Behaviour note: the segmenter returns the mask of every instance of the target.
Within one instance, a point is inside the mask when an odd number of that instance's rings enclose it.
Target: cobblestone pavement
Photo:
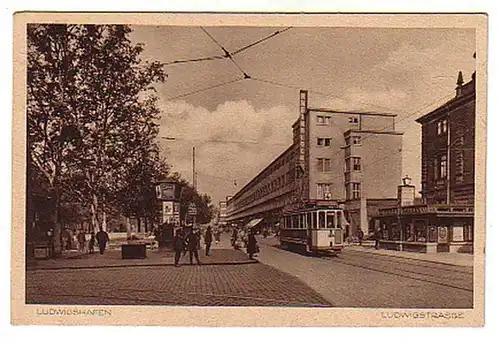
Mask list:
[[[118,249],[114,250],[107,250],[102,256],[98,253],[80,255],[69,258],[61,258],[53,260],[40,260],[27,266],[27,270],[52,269],[86,268],[113,267],[144,266],[162,266],[174,264],[174,253],[169,251],[147,250],[147,259],[129,259],[125,260],[121,258],[121,251]],[[202,250],[199,251],[199,256],[203,265],[230,264],[244,264],[253,262],[242,252],[232,249],[222,249],[217,248],[212,250],[210,256],[205,256]],[[189,264],[189,253],[181,257],[180,264]]]
[[[309,257],[300,254],[279,249],[277,238],[272,237],[265,239],[258,237],[261,250],[259,261],[296,277],[318,292],[334,306],[345,307],[421,308],[473,308],[473,274],[472,267],[454,266],[447,264],[427,262],[401,257],[379,255],[371,252],[345,250],[337,257]]]
[[[259,263],[236,265],[189,265],[176,268],[172,266],[152,267],[130,267],[87,269],[32,270],[26,273],[26,303],[31,304],[132,305],[174,305],[197,306],[289,306],[306,307],[331,305],[325,299],[298,279],[271,267]]]

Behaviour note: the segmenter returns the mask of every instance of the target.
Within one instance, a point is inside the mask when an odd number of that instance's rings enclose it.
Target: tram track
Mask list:
[[[444,274],[442,267],[427,265],[420,266],[416,263],[404,262],[400,260],[395,260],[391,257],[386,259],[381,257],[374,258],[375,254],[371,254],[369,258],[362,255],[354,255],[350,256],[351,253],[344,252],[337,257],[322,257],[322,259],[345,265],[405,278],[452,288],[470,292],[473,292],[473,277],[472,273],[460,271],[447,272],[451,274]]]

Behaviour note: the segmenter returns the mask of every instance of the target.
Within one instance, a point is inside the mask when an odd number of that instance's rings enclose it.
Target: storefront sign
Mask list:
[[[453,226],[453,231],[452,240],[455,242],[463,242],[464,240],[464,229],[463,225],[459,226]]]

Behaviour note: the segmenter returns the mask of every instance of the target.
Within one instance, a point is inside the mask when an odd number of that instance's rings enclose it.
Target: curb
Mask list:
[[[166,267],[170,266],[174,267],[176,265],[173,263],[142,263],[140,264],[132,264],[112,265],[90,266],[84,266],[76,267],[72,266],[50,267],[34,267],[26,268],[26,271],[52,270],[68,270],[91,269],[99,269],[103,268],[107,269],[112,268],[120,268],[143,267]],[[249,260],[248,261],[232,262],[223,262],[203,263],[199,264],[201,265],[181,264],[180,266],[217,266],[242,265],[260,263],[256,260],[251,261]]]
[[[401,258],[409,260],[419,261],[437,264],[452,266],[459,267],[468,267],[473,268],[473,265],[469,266],[470,265],[461,265],[444,262],[438,261],[434,261],[429,259],[413,258],[391,254],[389,253],[374,252],[363,250],[358,250],[354,249],[353,251],[362,252],[367,252],[374,255],[384,256],[391,257]]]

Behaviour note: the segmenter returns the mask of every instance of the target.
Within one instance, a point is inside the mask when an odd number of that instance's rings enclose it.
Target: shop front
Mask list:
[[[462,252],[473,253],[473,205],[412,205],[379,210],[379,214],[375,218],[378,222],[381,233],[380,247],[386,249],[427,253],[438,252]]]

